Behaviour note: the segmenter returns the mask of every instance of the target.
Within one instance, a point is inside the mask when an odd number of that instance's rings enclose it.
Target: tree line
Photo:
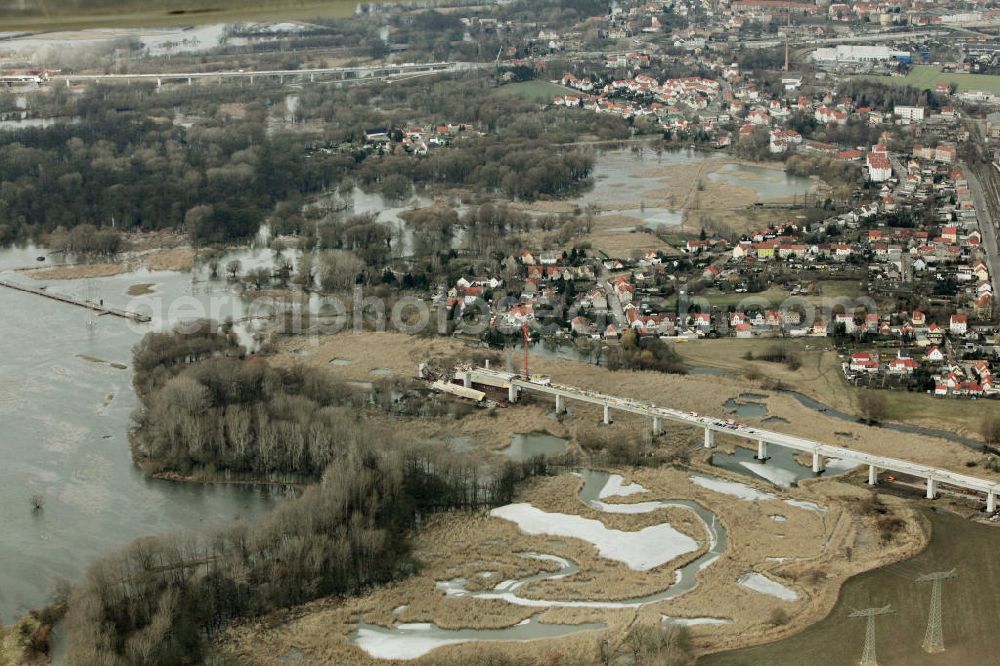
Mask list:
[[[478,509],[510,502],[516,484],[527,475],[546,470],[543,464],[507,465],[486,475],[475,467],[408,445],[402,436],[388,430],[373,432],[352,444],[327,469],[320,482],[306,489],[301,497],[284,502],[256,526],[235,525],[204,539],[169,537],[143,539],[91,566],[83,582],[70,594],[67,621],[70,639],[69,662],[82,666],[201,664],[206,654],[206,640],[229,621],[257,616],[326,596],[354,594],[413,573],[419,566],[412,556],[411,533],[428,513],[451,509]]]
[[[242,465],[261,470],[283,468],[314,475],[318,482],[306,488],[300,497],[285,501],[257,525],[232,525],[204,538],[185,536],[146,538],[94,564],[68,599],[69,662],[83,666],[185,664],[203,663],[208,639],[229,621],[257,616],[326,596],[355,594],[412,573],[419,567],[412,555],[412,533],[433,511],[480,510],[511,502],[518,483],[527,477],[551,472],[544,459],[489,467],[419,443],[398,429],[359,420],[359,409],[339,409],[347,399],[341,386],[310,370],[272,367],[259,357],[243,358],[231,335],[204,321],[191,329],[149,334],[135,350],[136,383],[142,402],[137,438],[178,465],[215,460],[216,465]],[[266,444],[267,428],[276,428],[278,441]]]

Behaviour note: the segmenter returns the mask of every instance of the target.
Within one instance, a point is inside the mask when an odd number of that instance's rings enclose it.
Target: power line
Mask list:
[[[942,585],[943,581],[957,578],[956,570],[930,573],[917,578],[916,582],[932,582],[931,602],[926,631],[922,647],[927,653],[939,653],[945,650],[943,637],[942,614]]]
[[[866,618],[867,621],[864,648],[860,666],[877,666],[875,638],[875,617],[894,613],[889,604],[887,606],[879,608],[871,608],[851,611],[849,617],[854,618]]]

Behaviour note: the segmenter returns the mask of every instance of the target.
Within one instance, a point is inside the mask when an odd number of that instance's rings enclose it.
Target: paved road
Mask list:
[[[993,213],[1000,204],[1000,200],[997,200],[996,178],[995,174],[990,174],[989,192],[985,189],[976,172],[965,164],[961,165],[966,174],[976,208],[987,263],[990,273],[994,296],[1000,296],[1000,255],[998,243],[997,219]]]

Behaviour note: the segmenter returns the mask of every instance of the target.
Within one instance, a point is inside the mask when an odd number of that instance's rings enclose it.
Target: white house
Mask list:
[[[892,113],[904,124],[923,121],[925,116],[925,108],[921,106],[895,106]]]

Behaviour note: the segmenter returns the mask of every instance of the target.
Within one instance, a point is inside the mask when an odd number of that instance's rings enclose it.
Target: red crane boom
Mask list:
[[[523,340],[524,362],[523,370],[525,379],[530,379],[529,368],[529,355],[530,335],[530,331],[527,323],[523,323],[521,328]]]

